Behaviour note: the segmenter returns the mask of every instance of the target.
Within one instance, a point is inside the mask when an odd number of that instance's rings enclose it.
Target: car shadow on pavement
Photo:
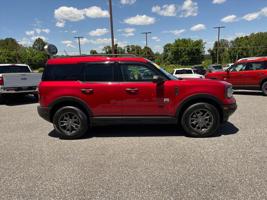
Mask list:
[[[234,94],[237,95],[244,95],[259,96],[264,96],[262,92],[260,91],[246,91],[248,90],[244,91],[240,90],[238,91],[234,91]]]
[[[34,96],[30,95],[22,96],[24,95],[15,95],[17,96],[12,96],[6,97],[2,103],[0,103],[0,105],[12,106],[16,106],[29,104],[33,104],[38,103],[38,101]]]
[[[175,137],[180,136],[187,137],[185,132],[176,126],[174,125],[137,125],[127,125],[129,126],[125,125],[117,126],[119,125],[113,126],[107,126],[95,127],[91,128],[89,132],[84,136],[79,139],[87,139],[95,137]],[[236,134],[239,130],[239,129],[229,122],[228,122],[221,126],[219,130],[217,135],[211,137],[219,137],[223,135],[229,135]],[[50,137],[62,139],[58,133],[54,130],[48,134]]]

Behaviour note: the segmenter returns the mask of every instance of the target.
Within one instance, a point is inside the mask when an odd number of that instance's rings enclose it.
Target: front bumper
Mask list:
[[[237,110],[237,104],[235,103],[233,104],[231,104],[223,105],[223,122],[224,122],[228,121],[229,117]]]
[[[46,107],[38,106],[37,109],[39,116],[46,120],[46,121],[51,122],[50,115],[50,109]]]

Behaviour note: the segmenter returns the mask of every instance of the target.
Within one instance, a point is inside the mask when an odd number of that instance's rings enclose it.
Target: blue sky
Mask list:
[[[122,46],[129,44],[135,44],[144,46],[144,37],[140,32],[149,31],[153,32],[149,38],[149,45],[152,49],[161,51],[164,44],[172,42],[177,38],[182,38],[203,39],[206,43],[207,48],[211,47],[217,36],[216,30],[212,27],[220,25],[226,26],[222,33],[222,38],[228,39],[232,39],[238,36],[249,34],[253,32],[263,32],[267,30],[267,0],[113,0],[114,24],[116,41]],[[50,43],[57,45],[60,52],[64,52],[73,53],[78,52],[77,43],[74,37],[78,35],[86,37],[82,41],[82,49],[84,53],[88,53],[90,49],[96,49],[99,51],[105,46],[110,44],[108,4],[108,0],[23,0],[2,0],[0,10],[0,38],[12,37],[18,40],[23,45],[31,45],[32,41],[37,37],[41,37]]]

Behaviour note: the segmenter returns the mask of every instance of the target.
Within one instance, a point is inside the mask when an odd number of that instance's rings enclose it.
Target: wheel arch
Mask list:
[[[196,103],[202,103],[200,102],[207,103],[208,103],[214,106],[218,109],[220,117],[220,120],[222,123],[223,119],[223,105],[218,98],[215,97],[211,95],[207,94],[201,94],[197,95],[191,96],[183,100],[183,101],[177,109],[176,112],[176,116],[178,119],[178,123],[180,123],[183,114],[188,107]]]
[[[260,88],[262,88],[262,86],[266,81],[267,83],[267,77],[265,77],[264,79],[263,77],[263,81],[262,79],[260,83]]]
[[[49,105],[50,115],[50,121],[52,121],[54,116],[54,115],[58,109],[63,107],[66,106],[71,106],[76,107],[80,109],[85,113],[89,120],[93,115],[93,114],[91,110],[86,103],[82,100],[78,98],[74,97],[61,97],[53,102],[53,103]]]

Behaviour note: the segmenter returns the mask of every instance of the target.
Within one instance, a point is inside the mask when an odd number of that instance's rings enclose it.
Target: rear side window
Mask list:
[[[70,65],[47,65],[44,71],[42,79],[44,81],[78,81],[78,80],[82,81],[82,75],[83,65],[81,64],[72,64]]]
[[[112,64],[97,64],[93,63],[95,64],[88,64],[85,66],[84,73],[84,81],[91,82],[110,82],[114,81],[114,68]]]
[[[0,66],[0,74],[5,73],[30,73],[30,71],[28,67],[26,66]]]

